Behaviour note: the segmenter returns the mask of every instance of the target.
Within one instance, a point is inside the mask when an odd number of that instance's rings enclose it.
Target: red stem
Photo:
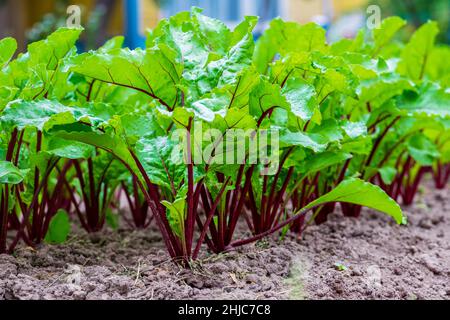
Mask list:
[[[216,198],[212,207],[207,215],[207,218],[203,226],[199,239],[195,248],[194,252],[192,257],[194,261],[197,258],[201,245],[203,242],[208,228],[214,215],[216,209],[228,184],[231,178],[227,178],[227,179],[223,184]]]

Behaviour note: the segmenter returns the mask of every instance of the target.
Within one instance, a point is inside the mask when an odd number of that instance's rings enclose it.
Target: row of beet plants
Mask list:
[[[423,25],[406,44],[398,41],[395,36],[406,24],[398,17],[387,18],[374,32],[360,32],[357,37],[327,44],[325,30],[314,24],[301,25],[276,19],[255,43],[252,34],[258,18],[249,16],[232,31],[222,22],[205,16],[196,8],[164,20],[148,34],[146,49],[123,49],[123,37],[113,38],[96,51],[78,53],[75,44],[82,30],[61,28],[44,40],[30,44],[27,51],[14,59],[16,40],[7,38],[0,41],[0,98],[1,154],[0,253],[13,252],[19,242],[34,247],[45,241],[53,243],[64,242],[74,221],[88,232],[99,232],[107,225],[115,229],[122,222],[134,228],[145,228],[155,223],[171,257],[181,263],[188,264],[206,250],[217,253],[259,240],[271,234],[300,233],[312,222],[323,223],[339,202],[344,215],[356,217],[364,206],[386,213],[401,225],[407,221],[396,201],[411,205],[424,174],[431,173],[438,188],[445,188],[450,174],[450,115],[449,98],[450,52],[448,47],[434,44],[438,30],[434,21]],[[266,147],[274,154],[263,162],[251,162],[250,140],[262,132],[276,133],[276,145]],[[240,161],[223,164],[225,139],[245,155]],[[242,141],[225,138],[232,128],[252,133]],[[174,139],[177,132],[187,133]],[[197,150],[203,150],[199,162]],[[236,232],[238,225],[246,231]]]

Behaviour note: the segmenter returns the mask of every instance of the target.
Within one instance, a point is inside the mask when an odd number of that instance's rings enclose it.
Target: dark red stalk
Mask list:
[[[228,225],[223,226],[223,230],[225,238],[224,245],[227,245],[231,240],[240,214],[245,203],[246,197],[247,194],[251,185],[251,178],[255,168],[254,164],[250,166],[246,173],[246,180],[244,186],[244,188],[241,193],[240,184],[243,174],[245,166],[243,163],[240,167],[236,183],[236,188],[233,193],[231,210],[227,212],[231,213],[228,218]],[[270,115],[277,106],[272,106],[263,112],[257,122],[257,127],[259,128],[265,118]],[[233,206],[234,202],[237,205]],[[220,231],[219,234],[220,237]]]
[[[180,245],[172,231],[165,215],[165,210],[162,206],[159,200],[159,196],[154,186],[151,182],[145,170],[137,157],[131,149],[129,151],[135,162],[141,174],[144,179],[147,186],[146,189],[138,179],[138,183],[151,209],[154,214],[155,219],[169,253],[172,258],[176,259],[183,255],[180,249]],[[129,171],[134,174],[133,170],[124,162]]]
[[[202,202],[205,213],[206,215],[211,209],[212,205],[212,201],[210,201],[210,195],[207,189],[203,186],[202,185],[201,194]],[[209,225],[210,235],[211,233],[212,242],[215,244],[209,248],[215,252],[219,252],[219,248],[218,250],[217,245],[219,242],[218,238],[219,240],[218,232],[216,228],[214,223],[210,223]],[[216,212],[217,214],[217,210],[215,210]],[[203,229],[203,227],[200,228]]]
[[[7,200],[9,195],[8,192],[8,185],[6,185],[1,187],[1,210],[0,231],[0,254],[5,253],[6,251],[6,240],[7,234],[8,216],[9,212],[8,211],[8,202]]]
[[[314,219],[315,223],[318,225],[322,224],[322,223],[326,222],[329,215],[334,212],[336,204],[337,203],[329,203],[319,208],[315,218]]]
[[[445,165],[440,162],[442,161],[438,161],[436,167],[436,168],[433,172],[433,176],[435,183],[435,187],[438,189],[444,189],[446,186],[450,176],[450,164]]]
[[[82,213],[81,212],[79,205],[75,197],[75,188],[72,188],[68,182],[66,178],[65,181],[65,185],[69,193],[69,196],[72,203],[74,207],[78,218],[84,230],[89,230],[89,227]]]
[[[216,253],[219,251],[217,251],[215,246],[213,242],[209,237],[210,236],[206,235],[205,236],[204,240],[207,246],[212,252]],[[197,225],[199,229],[199,230],[203,230],[204,225],[199,215],[196,215],[196,219]]]
[[[229,212],[233,212],[237,203],[237,201],[236,197],[238,196],[240,189],[244,172],[245,166],[243,163],[239,168],[238,173],[235,184],[235,187],[232,193],[231,207],[229,210]]]
[[[376,154],[377,150],[385,136],[386,136],[388,132],[395,124],[399,119],[400,121],[400,116],[397,116],[384,130],[381,134],[376,140],[369,156],[365,164],[365,167],[366,167],[370,166],[370,165],[375,154]],[[364,169],[363,173],[365,170],[365,168]]]
[[[281,223],[271,229],[259,234],[252,237],[246,239],[240,240],[234,242],[229,245],[229,248],[234,248],[254,242],[260,240],[265,237],[273,233],[294,222],[305,214],[311,210],[313,210],[320,206],[315,206],[313,207],[308,209],[302,210],[298,212],[293,216],[287,219]]]
[[[267,191],[268,177],[269,179],[268,175],[265,175],[263,178],[263,184],[261,198],[261,205],[260,210],[261,214],[259,216],[258,214],[259,223],[259,227],[261,231],[263,229],[264,221],[264,216],[262,213],[266,212],[267,200],[268,200],[266,195]],[[255,219],[255,223],[256,225],[256,221]]]
[[[257,206],[252,186],[249,191],[249,201],[248,206],[251,212],[252,216],[253,224],[251,229],[252,234],[256,234],[260,232],[261,228],[260,219],[260,214],[258,214]]]
[[[408,156],[408,157],[403,167],[403,169],[401,173],[398,177],[396,183],[397,187],[395,192],[394,195],[394,200],[397,200],[399,196],[400,196],[402,191],[404,178],[408,175],[412,167],[412,162],[413,160],[411,156]]]
[[[24,131],[23,129],[20,134],[19,139],[17,143],[17,149],[13,164],[17,166],[19,159],[21,147],[23,141]]]
[[[192,257],[194,260],[197,258],[201,245],[203,242],[210,223],[211,223],[213,217],[216,209],[225,190],[231,178],[227,178],[227,179],[223,184],[213,204],[213,205],[207,215],[207,217],[202,230],[196,246]]]
[[[244,206],[243,211],[243,216],[248,228],[248,230],[250,230],[252,234],[254,234],[253,229],[254,231],[254,227],[252,223],[251,216],[248,215],[252,213],[250,212],[244,207],[248,206],[248,198]]]
[[[1,187],[0,220],[0,253],[6,253],[6,242],[8,227],[8,219],[9,211],[8,209],[9,205],[8,201],[9,197],[9,185],[5,185]],[[14,129],[12,133],[9,141],[7,150],[6,155],[6,161],[11,161],[12,159],[17,140],[18,130]]]
[[[384,165],[389,159],[395,150],[397,150],[400,145],[410,136],[414,134],[415,133],[411,133],[400,138],[385,154],[383,158],[378,165],[378,168],[380,168],[384,166]]]
[[[89,203],[89,210],[86,210],[87,218],[89,222],[92,231],[96,232],[100,230],[99,221],[99,205],[94,178],[94,171],[92,158],[87,158],[88,169],[88,173],[89,193],[89,197],[84,200]]]
[[[358,217],[360,216],[362,208],[360,205],[356,205],[347,203],[341,203],[341,206],[344,216],[357,218]]]
[[[283,168],[283,166],[293,149],[292,147],[288,149],[288,150],[282,159],[282,160],[279,165],[278,169],[274,177],[268,198],[267,203],[264,214],[267,216],[263,219],[266,220],[265,218],[270,218],[270,214],[273,206],[272,200],[273,202],[273,197],[275,193],[276,185],[277,185],[280,174]],[[267,225],[272,223],[272,221],[268,222],[264,221],[264,227],[267,227]]]
[[[389,114],[385,116],[377,119],[370,127],[369,125],[368,131],[371,132],[375,131],[376,126],[387,119],[391,117],[391,115]]]
[[[395,200],[397,200],[398,196],[397,194],[396,196],[397,191],[396,190],[401,187],[401,181],[400,174],[401,176],[400,170],[401,162],[406,151],[402,150],[397,158],[395,166],[397,173],[395,178],[393,182],[388,186],[386,186],[386,191],[390,197],[394,199]],[[381,176],[379,177],[380,181],[382,181]]]
[[[43,176],[41,182],[36,185],[33,197],[31,203],[28,207],[26,212],[22,213],[23,219],[16,235],[13,241],[10,245],[8,251],[12,253],[14,249],[21,237],[25,240],[27,238],[24,230],[28,222],[29,217],[30,219],[31,212],[36,212],[39,205],[38,200],[39,202],[39,195],[44,187],[48,183],[48,179],[50,174],[54,167],[56,167],[57,163],[60,160],[58,159],[52,164],[50,163],[48,164]]]
[[[423,167],[421,167],[418,171],[412,183],[411,182],[409,178],[411,176],[408,176],[408,181],[405,185],[402,193],[402,197],[404,205],[411,205],[413,202],[418,189],[418,187],[421,181],[424,174],[427,170],[427,168]]]
[[[187,139],[187,162],[188,180],[187,203],[188,206],[187,211],[187,215],[185,232],[185,236],[187,245],[186,246],[187,252],[185,252],[186,258],[191,257],[191,251],[193,239],[194,228],[196,211],[194,207],[194,180],[193,167],[191,143],[191,132],[192,117],[189,121]]]
[[[448,164],[443,168],[445,168],[445,172],[443,182],[443,188],[445,188],[445,187],[448,182],[450,178],[450,164]]]
[[[266,229],[274,226],[275,220],[275,218],[282,200],[293,173],[294,167],[290,167],[288,171],[287,176],[285,179],[281,189],[278,193],[277,197],[271,211],[269,213],[269,217],[267,222],[266,223]]]
[[[343,166],[338,178],[337,183],[338,184],[344,180],[346,172],[347,172],[348,168],[352,158],[348,159],[347,159],[344,165],[345,166]]]
[[[47,213],[44,221],[42,230],[41,234],[42,234],[41,242],[44,238],[47,233],[50,222],[53,217],[59,209],[63,207],[63,203],[65,199],[64,195],[63,188],[65,181],[65,175],[72,165],[72,161],[67,161],[58,175],[58,179],[48,204]]]
[[[86,101],[90,101],[91,100],[91,96],[94,84],[96,80],[97,79],[94,79],[90,82],[88,92],[86,97]]]
[[[84,178],[82,170],[80,165],[79,160],[74,160],[74,166],[77,177],[79,181],[83,199],[84,199],[84,203],[86,212],[89,212],[90,210],[90,205],[89,198],[86,192],[86,187]],[[88,224],[91,225],[91,223]]]
[[[241,194],[237,204],[236,208],[232,213],[230,217],[230,220],[228,228],[228,232],[226,236],[226,242],[227,246],[228,244],[231,240],[241,211],[243,207],[245,198],[251,184],[251,177],[252,177],[255,166],[253,164],[249,169],[246,174],[246,178],[244,188]]]
[[[42,137],[42,132],[38,130],[37,132],[36,145],[36,154],[41,151]],[[34,190],[36,190],[38,186],[39,182],[39,170],[37,166],[35,167],[34,182]]]
[[[306,191],[307,181],[307,177],[302,183],[300,197],[296,197],[298,201],[293,202],[293,208],[295,209],[299,209],[303,207],[306,201]],[[302,222],[301,220],[297,220],[296,222],[295,220],[291,227],[291,231],[296,232],[300,232],[301,230],[302,225],[301,227]]]
[[[258,120],[257,125],[258,129],[261,126],[262,122],[266,117],[271,115],[274,109],[278,107],[279,106],[273,106],[269,108],[265,111],[264,111]]]
[[[151,223],[152,217],[147,221],[148,211],[148,203],[144,199],[143,203],[140,199],[139,188],[136,181],[136,177],[132,176],[132,182],[133,196],[131,196],[124,182],[122,182],[122,189],[125,195],[130,211],[132,215],[132,221],[131,226],[139,229],[143,229],[147,227]]]

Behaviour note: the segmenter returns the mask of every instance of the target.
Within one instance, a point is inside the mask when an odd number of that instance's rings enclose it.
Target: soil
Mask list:
[[[45,245],[36,250],[26,247],[19,248],[14,256],[0,255],[0,299],[354,299],[450,299],[450,189],[437,190],[427,186],[418,196],[414,206],[404,208],[409,221],[408,226],[397,226],[388,216],[365,209],[359,219],[346,218],[338,211],[330,216],[327,222],[319,226],[310,226],[300,240],[290,234],[281,243],[276,239],[268,239],[225,254],[205,256],[189,270],[179,268],[169,261],[160,238],[154,229],[131,232],[127,230],[108,231],[95,235],[89,235],[77,230],[67,243],[57,246]]]

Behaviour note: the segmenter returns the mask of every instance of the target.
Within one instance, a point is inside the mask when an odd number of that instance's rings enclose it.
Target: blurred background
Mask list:
[[[255,31],[256,38],[267,26],[271,19],[279,16],[286,20],[304,23],[312,21],[320,24],[327,29],[329,40],[334,41],[343,37],[353,37],[361,28],[365,28],[368,5],[376,4],[380,7],[382,18],[392,15],[398,15],[409,21],[409,26],[404,32],[405,38],[428,19],[438,20],[441,31],[438,41],[449,44],[450,40],[449,22],[450,18],[450,0],[71,0],[0,0],[0,38],[11,36],[18,40],[20,51],[24,51],[28,43],[44,38],[60,26],[65,26],[68,17],[67,8],[71,5],[78,5],[81,9],[81,25],[86,29],[79,47],[83,50],[94,49],[110,37],[116,35],[125,35],[127,46],[132,48],[144,45],[146,30],[155,27],[159,20],[181,11],[189,10],[193,6],[202,7],[206,15],[224,20],[231,28],[235,25],[246,15],[256,15],[260,17],[260,22]]]

